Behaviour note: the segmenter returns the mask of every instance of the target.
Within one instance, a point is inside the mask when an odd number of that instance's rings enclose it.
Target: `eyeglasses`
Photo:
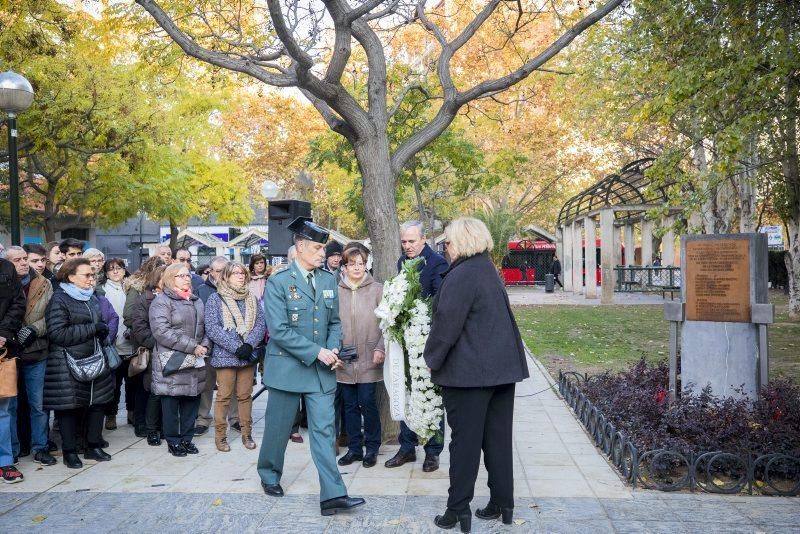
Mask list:
[[[179,274],[175,275],[175,278],[190,278],[191,276],[191,274],[187,273],[181,273],[183,274]]]
[[[231,273],[231,276],[239,276],[246,277],[247,275],[245,272],[241,271],[236,271]]]

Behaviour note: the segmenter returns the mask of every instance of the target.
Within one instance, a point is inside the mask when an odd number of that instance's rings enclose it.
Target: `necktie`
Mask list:
[[[312,292],[312,295],[316,296],[315,295],[314,278],[313,273],[308,273],[307,278],[307,282]]]

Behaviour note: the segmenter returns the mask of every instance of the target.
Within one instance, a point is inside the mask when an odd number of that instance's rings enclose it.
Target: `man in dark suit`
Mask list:
[[[404,262],[419,257],[425,258],[420,273],[420,279],[424,296],[433,298],[441,285],[444,274],[448,268],[448,264],[445,258],[435,252],[426,242],[423,223],[416,221],[408,221],[400,226],[401,245],[404,254],[398,261],[398,272]],[[418,443],[418,436],[405,423],[401,421],[399,438],[400,448],[394,457],[385,462],[385,467],[389,468],[398,467],[407,463],[416,461],[416,447]],[[439,456],[443,449],[444,425],[444,418],[440,423],[441,437],[432,437],[424,447],[426,456],[423,465],[423,471],[430,472],[437,470],[439,466]]]

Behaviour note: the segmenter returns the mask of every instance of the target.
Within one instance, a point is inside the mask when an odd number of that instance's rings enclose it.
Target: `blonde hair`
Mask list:
[[[445,229],[445,233],[447,244],[447,253],[452,261],[458,258],[471,256],[491,251],[494,245],[493,240],[489,231],[484,223],[476,218],[468,217],[464,217],[453,220]]]
[[[162,276],[162,287],[172,289],[175,287],[175,282],[176,276],[180,271],[184,269],[190,272],[186,264],[180,263],[172,264],[166,267]]]

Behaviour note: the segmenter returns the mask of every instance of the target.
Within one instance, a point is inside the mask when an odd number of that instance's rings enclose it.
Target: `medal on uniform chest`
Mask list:
[[[291,316],[291,321],[294,322],[298,322],[299,320],[299,314],[297,313],[292,313]]]
[[[323,290],[323,298],[327,298],[326,299],[334,297],[333,290]]]
[[[297,291],[297,286],[293,285],[288,286],[289,294],[289,298],[292,300],[300,300],[301,298]]]

